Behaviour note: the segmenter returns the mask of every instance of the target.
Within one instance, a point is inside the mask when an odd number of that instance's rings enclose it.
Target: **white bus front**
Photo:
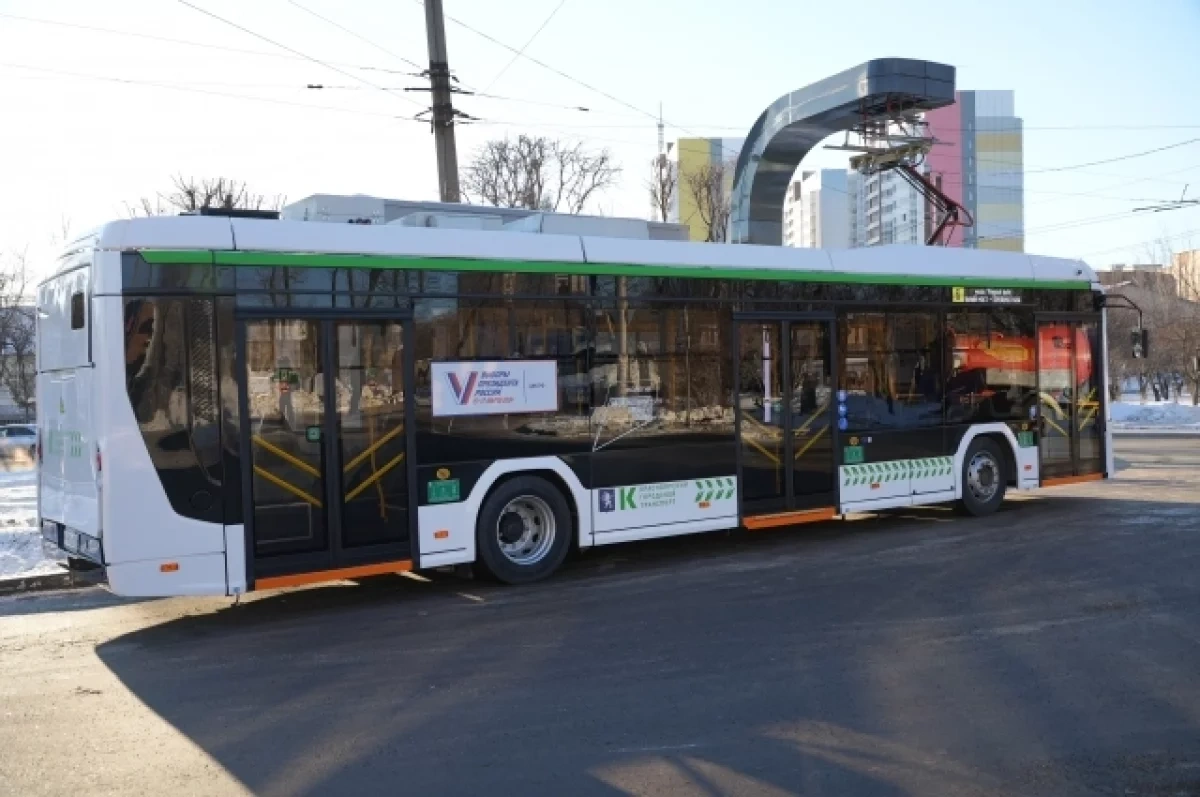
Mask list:
[[[65,255],[53,276],[39,286],[37,296],[37,377],[39,457],[38,512],[45,541],[67,553],[67,557],[103,564],[100,473],[101,469],[94,403],[96,389],[91,340],[92,312],[90,305],[92,283],[91,250],[86,248]]]

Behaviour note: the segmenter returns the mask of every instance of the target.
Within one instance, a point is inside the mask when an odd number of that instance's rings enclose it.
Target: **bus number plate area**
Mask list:
[[[456,502],[460,500],[460,479],[446,479],[446,480],[429,481],[427,488],[427,501],[431,504]]]

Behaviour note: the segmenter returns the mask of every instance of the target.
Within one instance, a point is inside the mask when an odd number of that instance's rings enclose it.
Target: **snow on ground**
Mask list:
[[[34,575],[62,571],[56,560],[44,558],[40,532],[37,528],[36,487],[36,470],[29,466],[0,462],[0,578]],[[15,468],[10,471],[6,467]]]
[[[1137,396],[1125,395],[1122,401],[1112,403],[1111,408],[1112,427],[1114,431],[1153,431],[1200,432],[1200,407],[1192,405],[1190,397],[1184,395],[1177,404],[1173,401],[1148,401],[1143,404]]]

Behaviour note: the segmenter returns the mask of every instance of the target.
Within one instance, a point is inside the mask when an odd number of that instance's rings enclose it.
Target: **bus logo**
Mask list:
[[[598,491],[598,510],[603,513],[610,513],[616,511],[635,510],[639,509],[635,500],[638,487],[623,487],[614,489],[606,488]]]
[[[458,374],[454,372],[447,372],[446,377],[456,402],[461,406],[467,406],[470,402],[475,390],[478,379],[478,371],[470,371],[465,383],[461,381]]]

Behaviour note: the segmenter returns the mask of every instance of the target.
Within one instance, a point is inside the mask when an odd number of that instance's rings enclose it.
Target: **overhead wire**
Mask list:
[[[289,101],[265,97],[204,89],[185,85],[84,73],[17,63],[0,61],[0,66],[39,72],[65,77],[163,89],[277,105],[319,110],[410,121],[420,121],[413,117],[394,114]]]
[[[381,45],[366,37],[317,12],[294,0],[287,0],[288,3],[296,8],[361,41],[382,52],[419,70],[424,69],[422,65]]]
[[[0,12],[0,17],[25,22],[85,31],[141,39],[163,43],[208,49],[258,57],[302,61],[312,61],[307,55],[303,57],[287,53],[280,53],[221,45],[125,30],[30,17]],[[375,71],[393,74],[411,74],[406,70],[397,70],[325,59],[324,63],[367,71]]]
[[[581,136],[586,140],[633,146],[651,146],[651,141],[644,142],[600,136],[589,136]],[[1062,192],[1032,189],[1021,187],[1023,194],[1086,197],[1093,197],[1095,192]],[[1140,182],[1160,182],[1176,185],[1180,184],[1180,180],[1166,180],[1159,176],[1143,176],[1117,185],[1099,189],[1105,191],[1125,185]],[[550,123],[535,123],[533,126],[568,130],[579,129],[591,129],[590,126]],[[711,154],[707,148],[697,148],[675,143],[676,151],[707,156]],[[492,119],[485,119],[480,123],[519,127],[528,124]],[[942,185],[963,186],[969,185],[961,180],[944,181]],[[1187,168],[1163,173],[1163,175],[1177,174],[1196,168],[1198,164]],[[986,182],[974,183],[971,187],[1005,188],[991,185]],[[1098,176],[1124,177],[1126,175],[1114,175],[1110,173],[1086,172]],[[1127,200],[1142,202],[1163,200],[1137,197]],[[1097,197],[1117,201],[1125,201],[1123,197]],[[984,176],[1001,174],[998,172],[985,172]],[[977,159],[988,163],[989,159]],[[1145,152],[1136,154],[1149,154]]]
[[[660,116],[638,107],[610,93],[590,84],[511,46],[451,15],[445,14],[446,19],[484,39],[561,77],[641,115],[656,121],[660,121]],[[687,128],[662,120],[664,125],[689,132]],[[413,0],[416,4],[424,6],[424,0]]]
[[[538,36],[549,24],[565,4],[566,0],[559,0],[559,2],[551,12],[529,38],[521,47],[484,88],[483,91],[488,91],[498,82],[514,63],[523,56],[525,52]]]
[[[47,74],[184,91],[309,109],[404,119],[412,118],[329,106],[324,106],[222,92],[209,91],[177,84],[85,74],[18,64],[2,64],[14,68],[40,71]],[[528,55],[524,51],[564,4],[563,0],[520,50],[514,48],[453,17],[448,17],[454,23],[514,53],[513,57],[501,73],[488,84],[493,85],[511,64],[523,57],[540,66],[657,122],[658,117]],[[293,54],[294,57],[312,62],[350,78],[370,88],[388,93],[395,91],[338,68],[338,62],[322,60],[283,44],[185,0],[178,0],[184,5]],[[135,37],[171,43],[237,52],[249,55],[272,57],[289,57],[276,54],[117,30],[24,17],[0,13],[2,17]],[[1134,159],[1200,142],[1200,138],[1192,138],[1181,142],[1105,159],[1072,165],[1021,170],[1021,174],[1033,174],[1081,170],[1094,166]],[[1128,212],[1095,217],[1086,217],[1044,227],[1025,230],[1026,234],[1058,231],[1128,217]],[[332,20],[292,0],[288,0],[290,4],[406,63],[418,68],[418,64],[377,44]],[[1023,129],[1066,130],[1097,129],[1194,129],[1199,126],[1178,125],[1107,126],[1031,126]],[[591,111],[584,106],[569,106],[495,95],[479,92],[477,96],[504,101],[525,102],[572,110]],[[1126,200],[1120,197],[1102,197],[1089,193],[1054,192],[1020,189],[1026,193],[1037,193],[1092,197],[1101,199]],[[393,70],[347,64],[349,68],[389,72]],[[583,129],[617,129],[618,125],[590,125]],[[1012,163],[1008,160],[980,158],[982,162]],[[1151,177],[1135,178],[1131,183],[1156,179]],[[514,125],[516,123],[493,121],[494,124]],[[616,141],[616,143],[637,144],[642,142]],[[569,128],[570,125],[548,125],[542,125]],[[670,125],[678,129],[687,130],[680,125]],[[412,103],[406,96],[396,94]],[[1007,236],[988,236],[993,239]],[[742,128],[719,128],[732,130]]]
[[[1000,235],[980,236],[979,240],[1000,240],[1027,236],[1033,234],[1052,234],[1098,224],[1140,218],[1143,218],[1132,210],[1115,213],[1083,217],[1053,224],[1023,229],[1020,235]]]
[[[1176,234],[1145,240],[1125,245],[1083,253],[1079,257],[1089,257],[1126,251],[1148,245],[1167,243],[1185,238],[1189,239],[1200,236],[1200,228],[1193,228]]]
[[[421,104],[404,95],[391,92],[375,83],[301,51],[277,41],[197,5],[187,0],[176,0],[181,4],[209,17],[257,38],[359,82],[383,91],[389,95],[421,107]]]
[[[1075,170],[1138,158],[1200,142],[1200,136],[1183,141],[1117,157],[1066,166],[1035,169],[1031,171],[1026,171],[1025,174],[1034,174]]]
[[[216,50],[250,56],[290,60],[311,61],[311,57],[229,46],[119,29],[32,17],[4,12],[0,12],[0,18],[45,25],[185,46]],[[1105,131],[1200,130],[1199,124],[1086,125],[1022,125],[1021,131]],[[613,112],[599,110],[579,105],[550,103],[536,100],[504,96],[483,92],[475,92],[474,96],[515,102],[591,112],[602,115],[622,116]],[[323,64],[331,64],[354,69],[402,75],[412,75],[408,69],[393,69],[372,65],[359,64],[330,59],[321,59]],[[698,123],[691,123],[687,126],[672,124],[668,126],[680,129],[691,127],[713,130],[744,131],[747,127]],[[643,110],[634,108],[638,113],[626,118],[658,118]],[[415,63],[384,48],[383,51],[410,64]],[[961,132],[969,129],[940,127],[942,131]],[[629,129],[639,129],[642,125],[630,125]],[[347,33],[357,36],[353,31],[345,29]],[[974,132],[1006,132],[974,130]],[[311,9],[303,9],[317,16]],[[289,88],[285,84],[278,88]],[[349,89],[354,87],[336,87]]]

